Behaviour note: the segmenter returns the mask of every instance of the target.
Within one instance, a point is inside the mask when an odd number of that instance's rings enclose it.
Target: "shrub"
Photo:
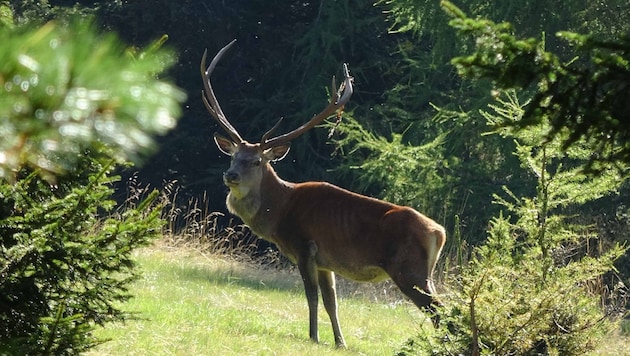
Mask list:
[[[127,287],[135,277],[131,252],[159,234],[162,224],[156,191],[120,211],[114,210],[111,183],[117,179],[111,172],[120,164],[145,152],[152,146],[151,134],[164,132],[173,126],[180,111],[178,104],[185,96],[175,87],[154,77],[173,61],[170,53],[158,49],[160,43],[146,51],[133,54],[126,52],[114,34],[98,34],[89,20],[73,20],[65,24],[52,22],[35,29],[24,27],[0,27],[2,62],[0,66],[0,148],[0,354],[75,354],[86,350],[101,342],[91,335],[92,328],[116,320],[123,320],[130,316],[119,309],[118,303],[131,297]]]
[[[625,248],[614,246],[587,254],[589,240],[598,238],[591,228],[571,215],[572,208],[614,192],[621,181],[616,169],[603,170],[598,177],[585,176],[577,162],[587,162],[589,151],[576,145],[564,152],[559,139],[542,144],[549,128],[541,126],[515,132],[504,129],[500,134],[513,136],[518,145],[516,153],[525,169],[537,179],[537,193],[533,196],[517,197],[505,186],[503,195],[496,195],[495,199],[509,216],[502,213],[491,220],[486,243],[474,249],[469,262],[461,266],[446,282],[450,289],[447,294],[445,310],[447,329],[411,340],[402,353],[419,351],[423,354],[526,355],[544,354],[578,355],[595,348],[615,325],[614,316],[603,307],[601,295],[592,286],[602,274],[614,270],[614,262],[625,253]],[[494,107],[494,113],[485,113],[487,120],[519,119],[523,111],[513,93]]]
[[[115,179],[108,173],[112,166],[90,161],[84,172],[86,180],[74,179],[52,187],[33,172],[26,174],[15,184],[0,184],[0,292],[0,354],[61,354],[82,352],[98,343],[90,334],[94,326],[128,317],[115,304],[129,298],[128,285],[135,277],[131,253],[136,248],[147,244],[161,230],[160,210],[154,203],[156,196],[155,191],[138,205],[118,213],[113,212],[114,202],[109,198],[112,192],[110,185]]]

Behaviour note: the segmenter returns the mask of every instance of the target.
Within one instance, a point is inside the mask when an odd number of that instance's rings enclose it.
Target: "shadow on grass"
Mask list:
[[[235,262],[233,266],[206,266],[202,264],[195,266],[174,266],[168,270],[177,280],[192,281],[202,283],[207,283],[219,286],[226,285],[243,287],[255,290],[270,290],[293,291],[300,292],[302,287],[302,283],[297,272],[294,276],[291,271],[286,271],[275,269],[256,266],[243,265],[243,263]]]
[[[303,286],[299,271],[286,264],[281,267],[274,267],[259,264],[254,261],[242,261],[237,258],[233,260],[219,256],[215,257],[209,257],[196,253],[191,255],[184,253],[172,259],[161,261],[160,273],[164,273],[177,280],[191,281],[219,286],[238,286],[254,290],[269,290],[288,291],[303,294]],[[375,283],[365,283],[352,281],[337,275],[337,293],[340,298],[349,298],[394,305],[402,302],[406,299],[391,280]],[[152,258],[148,257],[147,262]]]

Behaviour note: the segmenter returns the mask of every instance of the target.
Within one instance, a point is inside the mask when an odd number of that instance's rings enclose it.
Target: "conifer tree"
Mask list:
[[[135,276],[132,252],[159,234],[162,226],[159,193],[154,191],[128,203],[125,208],[115,209],[112,183],[118,179],[113,173],[117,167],[146,152],[152,145],[151,135],[164,132],[174,125],[184,96],[179,89],[154,77],[172,62],[172,54],[156,47],[130,55],[112,33],[98,34],[90,20],[52,22],[37,28],[8,26],[0,28],[0,53],[3,59],[0,65],[0,169],[0,354],[51,355],[77,354],[100,343],[91,333],[95,326],[129,317],[120,307],[120,303],[132,297],[128,289]]]
[[[473,250],[469,262],[458,267],[456,272],[449,275],[445,284],[449,287],[445,303],[447,329],[411,340],[403,352],[420,352],[424,354],[469,354],[478,355],[517,354],[521,355],[540,354],[580,355],[597,347],[613,329],[623,307],[608,309],[602,307],[600,291],[595,286],[602,275],[614,269],[614,262],[624,254],[626,249],[616,245],[606,249],[594,251],[588,247],[597,236],[590,227],[592,222],[579,220],[572,213],[574,208],[615,192],[623,180],[616,169],[609,168],[596,177],[585,176],[579,164],[589,160],[589,146],[579,142],[567,150],[563,149],[560,137],[544,145],[545,138],[551,128],[545,124],[518,131],[503,129],[496,133],[514,138],[517,147],[515,153],[524,169],[537,180],[536,191],[529,195],[517,196],[506,185],[503,194],[495,194],[495,201],[503,208],[500,214],[491,220],[486,242]],[[513,91],[502,97],[484,114],[490,125],[498,125],[506,121],[519,120],[525,111]]]

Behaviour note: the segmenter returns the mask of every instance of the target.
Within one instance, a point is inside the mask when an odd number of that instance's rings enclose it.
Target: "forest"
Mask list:
[[[630,264],[625,248],[630,230],[630,191],[627,180],[630,163],[630,5],[627,0],[500,1],[494,0],[391,0],[249,1],[181,0],[94,1],[13,0],[0,2],[2,37],[17,39],[0,45],[7,59],[37,38],[32,31],[47,37],[54,26],[101,34],[83,38],[70,55],[42,54],[49,66],[72,64],[76,54],[86,61],[84,82],[123,92],[139,82],[151,83],[140,100],[122,99],[119,112],[148,111],[146,122],[136,133],[133,119],[121,115],[121,125],[86,138],[85,144],[55,146],[38,136],[41,125],[10,126],[12,114],[36,115],[51,102],[34,103],[32,111],[18,111],[8,95],[0,99],[0,129],[4,143],[0,144],[0,222],[3,261],[0,288],[23,295],[37,286],[27,271],[35,253],[20,244],[17,231],[28,221],[43,229],[50,221],[25,212],[39,202],[73,196],[79,209],[92,209],[73,218],[98,217],[105,211],[119,211],[141,189],[145,200],[130,204],[132,213],[121,213],[115,228],[139,246],[150,242],[139,226],[158,234],[160,208],[183,209],[194,201],[207,211],[221,213],[220,225],[239,224],[238,219],[227,212],[222,174],[230,164],[211,139],[215,131],[224,134],[202,103],[199,64],[205,49],[212,54],[234,39],[238,40],[213,73],[213,88],[229,120],[247,140],[256,141],[282,117],[281,132],[291,131],[327,105],[331,76],[342,77],[342,63],[347,63],[354,78],[354,93],[339,121],[330,120],[294,141],[288,157],[273,167],[288,181],[326,181],[366,195],[413,207],[446,227],[448,239],[438,270],[452,302],[445,313],[452,323],[452,341],[468,354],[577,354],[623,320],[627,313]],[[78,341],[82,332],[69,305],[46,308],[42,291],[36,310],[57,310],[74,336],[58,344],[59,350]],[[34,311],[14,330],[0,330],[0,338],[19,339],[38,322]],[[513,305],[504,305],[506,318],[491,317],[492,300],[518,299]],[[128,81],[119,63],[102,54],[110,50],[128,54]],[[12,68],[9,60],[0,69],[0,83],[11,93]],[[158,191],[166,188],[178,196],[179,207],[159,202]],[[122,316],[106,310],[91,309],[97,325]],[[121,281],[119,294],[102,296],[105,306],[111,298],[124,300],[129,295]],[[408,352],[423,352],[433,347],[417,339]],[[104,115],[119,102],[101,102],[95,112]],[[518,332],[502,336],[503,330],[525,330],[530,325],[530,340]],[[168,223],[176,229],[185,223],[183,214]],[[102,185],[101,197],[90,196],[89,190]],[[42,206],[41,216],[62,211]],[[573,303],[581,308],[579,313],[564,305]],[[524,312],[535,309],[548,311],[533,315]],[[0,315],[0,320],[11,320],[17,315]],[[60,32],[70,44],[74,35]],[[43,242],[58,232],[43,233]],[[16,302],[0,299],[1,306]],[[75,25],[86,18],[90,25]],[[29,138],[42,143],[24,144]],[[611,323],[589,322],[604,318]],[[126,132],[126,141],[115,138]],[[132,265],[124,256],[121,265]],[[102,266],[104,272],[118,267]]]

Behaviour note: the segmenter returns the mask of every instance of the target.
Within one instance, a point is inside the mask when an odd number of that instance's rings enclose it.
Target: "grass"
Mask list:
[[[390,355],[401,349],[408,338],[432,330],[427,316],[403,299],[399,292],[386,283],[376,285],[351,283],[338,278],[340,294],[340,318],[348,350],[335,349],[329,320],[320,303],[319,325],[320,331],[320,345],[308,340],[308,321],[307,306],[298,272],[261,267],[214,254],[206,254],[197,249],[182,247],[175,248],[159,245],[134,253],[143,276],[131,287],[135,298],[124,304],[123,309],[137,314],[138,319],[109,325],[96,331],[98,338],[112,339],[91,351],[88,355]],[[630,355],[630,343],[626,332],[613,334],[591,355]]]
[[[163,246],[142,250],[136,253],[136,259],[143,272],[141,279],[136,282],[132,290],[135,297],[124,305],[125,310],[136,313],[140,319],[110,325],[96,331],[98,337],[112,339],[89,353],[89,355],[347,355],[373,355],[392,354],[399,350],[408,338],[417,334],[424,328],[431,328],[429,318],[386,285],[358,287],[354,284],[340,281],[340,319],[348,350],[335,349],[329,319],[320,303],[319,325],[320,345],[308,340],[308,309],[297,271],[266,269],[186,248],[169,249]],[[369,292],[357,292],[362,288]]]

